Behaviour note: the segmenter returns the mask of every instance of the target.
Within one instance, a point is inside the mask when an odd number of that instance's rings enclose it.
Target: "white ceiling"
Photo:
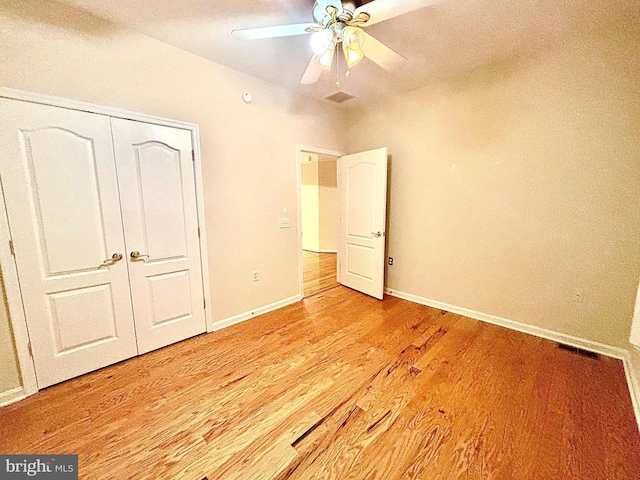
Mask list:
[[[577,32],[588,33],[622,20],[637,19],[640,11],[640,0],[441,0],[432,6],[369,27],[366,31],[408,59],[403,67],[393,72],[386,71],[367,59],[358,64],[346,80],[341,70],[341,90],[357,97],[343,105],[372,102],[381,97],[398,94],[515,55],[522,55],[556,43],[563,37]],[[330,72],[324,72],[317,84],[303,86],[299,82],[312,55],[308,35],[258,40],[240,40],[230,35],[233,29],[312,22],[311,11],[315,0],[256,0],[252,1],[216,0],[62,0],[117,23],[221,64],[317,99],[322,99],[340,90],[335,85],[335,68]]]

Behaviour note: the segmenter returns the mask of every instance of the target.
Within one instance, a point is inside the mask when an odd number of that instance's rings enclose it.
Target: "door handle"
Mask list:
[[[132,260],[136,260],[141,259],[146,262],[148,260],[149,256],[144,254],[142,254],[138,251],[133,251],[130,253],[130,257]]]
[[[122,260],[123,256],[121,253],[114,253],[110,258],[102,262],[98,268],[104,267],[112,265],[121,260]]]
[[[382,237],[383,233],[379,231],[377,232],[372,232],[372,234],[371,235],[376,238]]]

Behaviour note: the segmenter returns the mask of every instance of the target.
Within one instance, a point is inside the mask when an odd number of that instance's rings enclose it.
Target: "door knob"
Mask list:
[[[141,259],[145,261],[146,262],[148,258],[148,255],[141,254],[139,251],[132,251],[130,254],[131,259],[134,260]]]
[[[110,258],[102,262],[98,268],[99,268],[112,265],[117,262],[121,260],[122,260],[123,256],[121,253],[114,253]]]
[[[383,234],[383,233],[379,231],[377,232],[372,232],[372,236],[378,238],[382,236]]]

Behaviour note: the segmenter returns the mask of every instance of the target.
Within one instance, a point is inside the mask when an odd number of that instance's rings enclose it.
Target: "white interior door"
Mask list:
[[[144,353],[198,334],[206,331],[203,289],[199,243],[191,131],[113,118],[112,124],[120,190],[122,201],[122,212],[139,353]]]
[[[125,251],[115,164],[108,117],[19,101],[0,99],[0,176],[4,193],[38,384],[42,388],[133,356],[137,354],[126,260],[117,260]]]
[[[383,299],[384,282],[385,229],[386,219],[387,154],[387,147],[344,156],[338,160],[338,179],[340,194],[340,226],[338,244],[339,282],[344,285],[379,299]]]

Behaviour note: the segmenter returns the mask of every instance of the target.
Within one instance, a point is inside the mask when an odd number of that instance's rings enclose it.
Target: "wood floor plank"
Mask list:
[[[428,350],[414,365],[423,367],[418,378],[422,383],[422,387],[390,430],[373,449],[365,463],[365,470],[371,478],[400,478],[398,472],[403,472],[403,478],[431,478],[422,476],[436,462],[446,458],[450,460],[455,459],[454,448],[469,439],[454,429],[455,405],[469,400],[468,383],[477,376],[475,369],[461,369],[455,362],[462,362],[466,365],[481,360],[481,352],[477,347],[476,341],[487,327],[461,317],[435,347]],[[394,442],[397,437],[403,445],[403,450],[408,451],[400,457],[386,456],[386,462],[381,461],[385,456],[385,448]],[[430,473],[435,479],[438,475],[438,471]],[[449,354],[455,351],[454,362]],[[417,432],[417,435],[407,435],[407,432]],[[448,453],[442,453],[448,448]]]
[[[318,293],[334,287],[338,285],[337,278],[337,253],[318,253],[306,250],[302,250],[303,276],[303,296],[306,297],[312,296]]]
[[[550,382],[547,377],[545,359],[550,357],[556,347],[553,343],[540,339],[524,337],[518,334],[513,335],[508,332],[511,339],[505,356],[507,361],[501,361],[499,365],[501,375],[506,386],[503,390],[507,395],[495,399],[489,418],[489,427],[492,432],[491,437],[498,437],[501,442],[488,446],[493,455],[502,455],[502,461],[493,460],[487,463],[492,469],[492,478],[511,478],[515,475],[524,475],[524,478],[533,478],[535,474],[536,448],[540,441],[541,425],[548,405]],[[515,424],[522,427],[517,431],[511,427]],[[509,388],[509,385],[518,385],[517,389]]]
[[[590,358],[559,348],[555,343],[391,297],[379,302],[340,285],[272,313],[141,356],[46,389],[21,402],[0,409],[0,450],[4,453],[78,453],[81,479],[293,479],[328,478],[351,479],[486,479],[640,479],[640,439],[621,361],[605,357]]]

